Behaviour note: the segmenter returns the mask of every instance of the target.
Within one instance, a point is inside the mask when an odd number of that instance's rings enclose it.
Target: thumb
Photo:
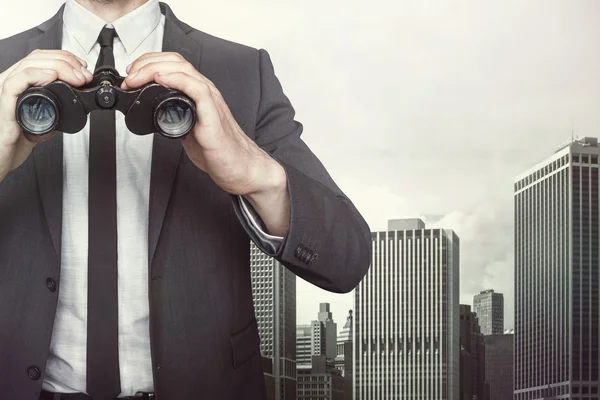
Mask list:
[[[192,133],[190,133],[182,138],[181,141],[183,147],[189,159],[199,168],[203,171],[207,173],[206,168],[204,156],[202,152],[202,148]]]

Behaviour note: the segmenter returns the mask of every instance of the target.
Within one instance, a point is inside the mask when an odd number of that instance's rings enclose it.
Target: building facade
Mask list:
[[[514,348],[515,363],[514,400],[527,400],[547,398],[566,399],[598,399],[600,325],[599,210],[598,139],[584,138],[571,142],[540,163],[516,178],[514,184],[515,236],[515,325]]]
[[[312,356],[311,364],[311,368],[302,368],[298,370],[298,391],[297,400],[344,400],[344,379],[339,370],[334,367],[330,358],[329,360],[325,354],[317,356]]]
[[[485,345],[485,380],[489,386],[490,400],[509,400],[513,399],[513,351],[514,335],[509,333],[497,335],[487,335],[483,337]]]
[[[485,360],[485,350],[484,337],[481,332],[477,316],[471,309],[470,305],[460,305],[460,391],[459,400],[489,400],[489,389],[486,383]]]
[[[502,334],[504,330],[504,299],[503,294],[494,292],[491,288],[490,290],[485,290],[474,296],[473,303],[473,310],[477,315],[481,331],[483,335]]]
[[[459,395],[459,372],[460,358],[459,335],[459,239],[452,230],[436,229],[427,229],[422,221],[418,220],[394,220],[389,222],[387,231],[372,233],[373,247],[373,257],[370,269],[355,291],[354,339],[353,346],[353,393],[354,399],[367,400],[456,400]]]
[[[296,276],[274,259],[266,255],[251,242],[251,268],[253,297],[261,344],[261,353],[264,358],[269,358],[273,361],[270,375],[265,372],[265,380],[268,387],[274,385],[275,392],[273,398],[277,400],[296,400]]]
[[[311,364],[312,350],[312,325],[298,325],[296,332],[296,363],[297,369],[303,366],[308,366]]]
[[[341,373],[344,378],[344,400],[352,400],[353,364],[353,355],[352,351],[353,345],[353,321],[352,310],[349,310],[349,313],[347,317],[346,322],[341,330],[339,331],[337,341],[337,355],[335,359],[335,367],[342,372]]]
[[[335,359],[337,352],[337,325],[334,321],[330,309],[330,303],[320,303],[319,306],[318,321],[322,323],[324,327],[325,331],[324,339],[325,343],[325,353],[328,359]]]

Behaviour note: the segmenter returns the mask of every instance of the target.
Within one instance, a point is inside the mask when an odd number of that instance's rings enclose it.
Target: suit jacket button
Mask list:
[[[34,380],[38,380],[41,376],[41,373],[39,368],[35,366],[31,366],[27,368],[27,373],[30,379]]]
[[[47,287],[50,291],[51,292],[55,292],[57,288],[56,282],[51,278],[47,278],[46,283]]]

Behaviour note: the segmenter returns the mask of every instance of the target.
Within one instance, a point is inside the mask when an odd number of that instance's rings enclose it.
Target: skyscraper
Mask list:
[[[483,337],[485,345],[485,379],[489,387],[490,396],[488,400],[513,400],[513,342],[514,334],[510,333],[495,335],[488,335]]]
[[[514,184],[515,234],[515,376],[515,400],[528,400],[554,396],[558,398],[598,398],[599,370],[599,328],[600,322],[599,271],[599,205],[598,164],[599,154],[598,139],[584,138],[570,142],[546,159],[516,178]]]
[[[494,289],[486,290],[474,296],[473,305],[473,310],[477,315],[482,335],[502,334],[504,330],[504,301],[503,294],[494,292]]]
[[[312,360],[312,356],[319,355],[326,355],[326,337],[327,335],[325,323],[314,319],[311,324],[305,325],[298,325],[296,332],[296,363],[297,369],[301,368],[310,368]]]
[[[460,346],[461,350],[460,365],[460,395],[459,399],[478,400],[488,400],[489,395],[485,377],[485,352],[484,337],[481,333],[477,315],[471,311],[470,305],[460,305]]]
[[[344,378],[344,400],[352,400],[353,365],[353,319],[352,310],[349,310],[346,322],[341,330],[339,331],[337,341],[337,355],[335,359],[335,367],[341,371]]]
[[[354,398],[367,400],[421,399],[452,400],[459,399],[459,239],[452,230],[436,229],[426,229],[422,220],[393,220],[388,222],[388,231],[372,233],[373,247],[372,264],[366,276],[355,291],[354,341],[353,346]]]
[[[274,379],[275,393],[273,399],[278,400],[296,400],[296,277],[277,261],[263,253],[252,243],[251,248],[251,268],[253,297],[261,344],[261,356],[272,359],[272,371],[268,376],[265,372],[265,381],[271,386]]]
[[[296,332],[296,364],[297,370],[303,366],[307,368],[311,365],[312,355],[312,325],[298,325]]]
[[[318,320],[324,325],[325,331],[325,354],[328,359],[335,359],[337,352],[337,324],[333,321],[332,314],[330,311],[330,303],[320,303],[319,306]]]

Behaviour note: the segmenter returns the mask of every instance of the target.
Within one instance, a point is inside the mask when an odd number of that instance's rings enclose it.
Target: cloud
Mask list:
[[[460,238],[460,282],[461,304],[473,305],[473,296],[483,290],[491,289],[504,294],[505,302],[505,328],[513,327],[514,316],[513,299],[514,264],[513,259],[512,207],[493,203],[493,198],[468,211],[453,211],[428,225],[436,228],[453,229]]]

